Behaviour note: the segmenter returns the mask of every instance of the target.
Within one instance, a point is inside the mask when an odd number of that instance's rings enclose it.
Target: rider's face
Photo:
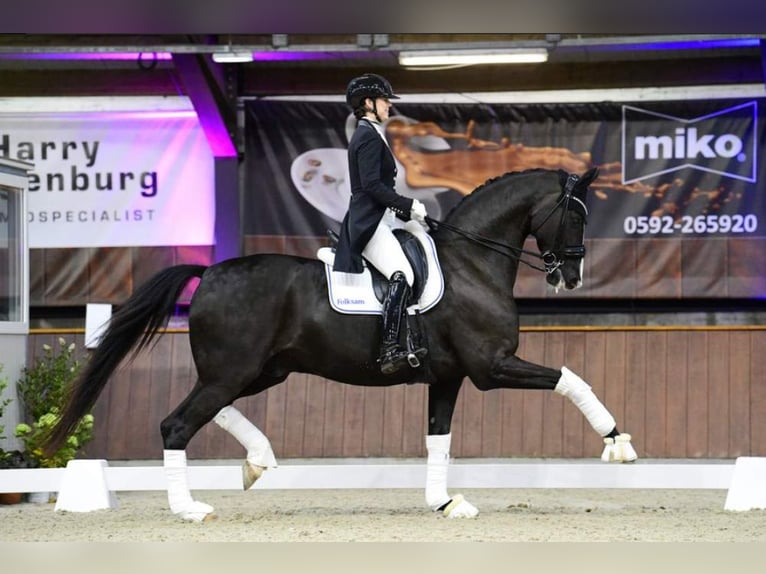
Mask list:
[[[373,100],[373,105],[374,105],[381,122],[385,122],[389,117],[390,109],[392,105],[387,98],[380,97]]]

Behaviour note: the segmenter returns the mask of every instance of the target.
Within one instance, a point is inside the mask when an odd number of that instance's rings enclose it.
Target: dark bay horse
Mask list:
[[[625,462],[637,458],[628,435],[620,433],[612,416],[581,378],[565,367],[557,369],[530,363],[516,356],[519,340],[519,318],[512,291],[520,262],[534,261],[554,288],[574,289],[581,285],[587,189],[598,173],[592,169],[580,177],[558,170],[537,169],[506,174],[490,180],[462,199],[442,222],[431,222],[431,232],[443,271],[445,288],[441,302],[421,316],[430,354],[420,367],[383,376],[376,361],[379,344],[379,317],[342,314],[330,309],[324,266],[319,260],[275,254],[259,254],[228,260],[210,266],[180,265],[161,271],[134,292],[115,314],[77,382],[60,420],[49,438],[49,449],[59,446],[81,417],[91,409],[115,369],[130,353],[136,354],[150,344],[173,313],[177,298],[190,279],[201,277],[189,309],[189,337],[199,379],[191,392],[161,424],[170,509],[185,520],[200,521],[211,515],[213,508],[192,498],[186,478],[186,445],[201,427],[212,420],[233,435],[248,451],[242,474],[245,489],[276,462],[268,439],[231,404],[237,399],[259,393],[285,380],[291,372],[309,373],[347,384],[381,386],[418,382],[428,384],[426,504],[450,517],[474,517],[479,511],[461,496],[447,494],[447,477],[453,410],[465,376],[480,390],[503,388],[552,390],[570,399],[606,442],[602,460]],[[522,247],[529,234],[535,237],[540,254],[523,251]]]

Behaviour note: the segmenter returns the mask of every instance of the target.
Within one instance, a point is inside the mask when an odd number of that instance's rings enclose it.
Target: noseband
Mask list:
[[[426,216],[426,222],[433,231],[443,227],[487,248],[549,275],[556,271],[564,262],[568,258],[585,257],[585,246],[581,244],[561,247],[565,218],[568,211],[572,208],[580,208],[586,218],[588,213],[587,208],[583,201],[573,195],[573,191],[580,178],[575,174],[570,174],[565,185],[561,196],[543,220],[532,233],[536,233],[561,205],[563,207],[553,248],[540,254],[512,246],[454,226]],[[544,263],[542,267],[523,259],[524,255],[539,259]],[[574,202],[570,208],[570,201]]]

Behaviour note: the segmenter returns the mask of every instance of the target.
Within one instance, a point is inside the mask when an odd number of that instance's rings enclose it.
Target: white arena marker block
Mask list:
[[[101,304],[87,303],[86,308],[85,343],[85,347],[89,349],[95,348],[98,346],[101,337],[108,326],[112,313],[112,304]]]
[[[724,508],[731,511],[744,511],[756,509],[766,509],[766,457],[737,457]]]
[[[61,484],[54,511],[86,512],[117,507],[117,501],[114,493],[108,490],[105,471],[108,464],[106,460],[72,460],[68,462]]]

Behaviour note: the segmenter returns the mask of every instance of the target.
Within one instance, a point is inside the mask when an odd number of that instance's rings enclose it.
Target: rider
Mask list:
[[[396,163],[385,137],[382,124],[388,119],[392,99],[398,99],[389,82],[381,76],[369,73],[352,79],[347,86],[346,101],[352,108],[358,124],[349,144],[348,154],[351,195],[348,210],[342,222],[333,270],[351,273],[363,273],[363,257],[391,281],[383,307],[382,338],[379,361],[382,373],[391,374],[407,364],[408,351],[399,342],[400,325],[414,279],[414,273],[392,230],[396,217],[406,220],[413,219],[425,226],[426,210],[422,202],[399,195],[394,189]],[[416,355],[426,354],[424,349],[417,349]]]

